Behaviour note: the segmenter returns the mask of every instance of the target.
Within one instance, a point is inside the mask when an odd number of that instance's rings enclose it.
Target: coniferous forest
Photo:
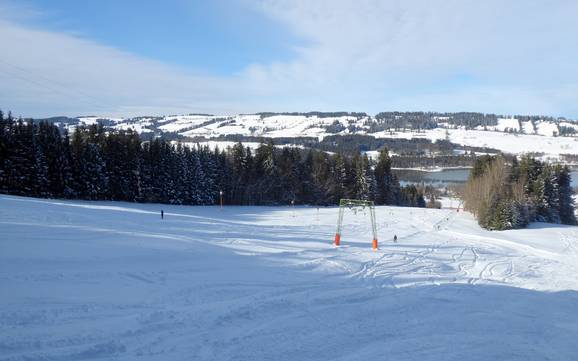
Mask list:
[[[575,213],[574,192],[571,186],[571,179],[569,167],[557,164],[553,165],[541,162],[529,156],[523,156],[520,161],[515,157],[508,159],[502,156],[491,157],[485,156],[477,159],[464,191],[465,208],[473,213],[482,227],[493,230],[500,230],[522,228],[535,221],[566,224],[573,225],[577,224]]]
[[[373,161],[358,151],[351,154],[331,154],[317,150],[309,150],[287,147],[280,149],[269,143],[260,145],[254,152],[239,143],[225,150],[198,146],[190,147],[160,139],[143,141],[137,133],[130,131],[111,131],[98,124],[87,127],[78,127],[71,135],[51,123],[16,120],[9,114],[6,118],[0,111],[0,193],[39,197],[199,205],[217,204],[222,190],[225,204],[244,205],[264,205],[287,204],[334,205],[342,198],[350,198],[372,200],[379,204],[425,207],[423,194],[414,186],[400,187],[399,181],[391,171],[391,161],[387,149],[382,150],[377,161]]]

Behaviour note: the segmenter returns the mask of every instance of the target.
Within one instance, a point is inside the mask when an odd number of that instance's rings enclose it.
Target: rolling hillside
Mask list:
[[[71,130],[78,125],[90,125],[100,121],[107,127],[114,129],[131,129],[145,136],[155,136],[164,135],[180,141],[226,146],[240,140],[247,143],[256,143],[260,137],[280,139],[284,138],[286,144],[290,144],[290,139],[304,139],[321,140],[329,136],[340,135],[365,135],[380,139],[423,139],[433,142],[440,140],[448,140],[459,147],[485,148],[515,154],[536,153],[547,159],[558,160],[564,155],[578,156],[578,123],[570,120],[544,117],[506,117],[490,116],[474,113],[385,113],[372,116],[361,113],[261,113],[262,114],[225,116],[205,115],[179,115],[158,117],[120,118],[113,119],[94,117],[64,118],[51,118],[53,122]]]

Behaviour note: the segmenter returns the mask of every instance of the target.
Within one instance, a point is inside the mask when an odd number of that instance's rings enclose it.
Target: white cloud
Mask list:
[[[77,114],[89,111],[101,114],[132,112],[139,113],[175,111],[201,111],[216,107],[226,107],[225,103],[214,97],[215,93],[225,98],[235,90],[231,79],[220,79],[192,73],[133,55],[83,39],[68,35],[22,27],[10,22],[0,21],[0,48],[4,49],[0,64],[1,84],[4,102],[7,98],[12,102],[1,106],[11,106],[15,110],[39,109],[36,114]]]
[[[270,64],[248,64],[244,72],[230,77],[209,76],[201,71],[174,67],[108,47],[77,36],[33,28],[3,9],[0,21],[0,46],[3,50],[0,65],[0,106],[28,116],[63,114],[137,115],[154,113],[199,112],[225,113],[270,110],[349,110],[375,112],[382,110],[465,110],[510,113],[538,113],[578,116],[578,22],[574,19],[578,11],[578,1],[464,1],[294,0],[265,0],[249,4],[267,16],[283,24],[309,42],[297,50],[298,59]]]
[[[331,1],[327,0],[307,1],[264,0],[258,4],[265,13],[285,23],[303,36],[311,39],[312,45],[301,50],[301,58],[294,63],[256,66],[251,69],[266,83],[271,79],[290,83],[293,78],[300,82],[312,79],[315,92],[325,84],[331,93],[344,93],[353,99],[362,94],[373,101],[367,105],[373,112],[382,109],[382,103],[390,108],[437,109],[442,105],[446,110],[465,109],[492,111],[566,113],[578,114],[577,99],[570,103],[573,93],[564,93],[563,89],[575,89],[578,84],[578,23],[574,17],[578,12],[578,2],[572,1],[422,1]],[[480,83],[447,89],[458,74],[465,74]]]

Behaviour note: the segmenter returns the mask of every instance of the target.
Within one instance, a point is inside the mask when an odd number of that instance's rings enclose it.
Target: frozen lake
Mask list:
[[[470,168],[450,168],[448,169],[444,169],[437,171],[430,171],[411,169],[395,169],[394,172],[398,177],[402,185],[409,184],[423,183],[443,187],[455,184],[462,184],[466,182],[470,173]],[[578,187],[578,171],[572,171],[571,174],[573,187]]]

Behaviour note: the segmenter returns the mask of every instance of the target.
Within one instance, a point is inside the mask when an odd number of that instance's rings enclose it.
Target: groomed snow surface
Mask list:
[[[482,231],[469,214],[452,210],[430,210],[389,207],[376,208],[381,249],[373,253],[367,213],[347,211],[341,247],[333,247],[337,208],[295,207],[196,207],[100,202],[62,201],[0,196],[0,360],[437,360],[578,360],[578,228],[535,223],[530,229],[504,232]],[[160,220],[160,208],[165,212],[165,220]],[[395,233],[399,243],[391,242]]]

